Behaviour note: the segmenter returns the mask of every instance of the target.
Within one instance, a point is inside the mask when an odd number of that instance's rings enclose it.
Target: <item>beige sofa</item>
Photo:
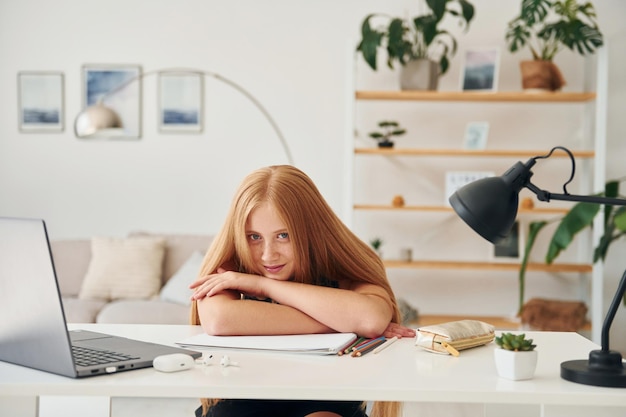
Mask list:
[[[197,276],[202,258],[213,237],[206,235],[190,235],[134,233],[125,238],[96,238],[80,240],[57,240],[50,243],[67,321],[71,323],[92,323],[189,324],[189,297],[192,293],[187,287]]]

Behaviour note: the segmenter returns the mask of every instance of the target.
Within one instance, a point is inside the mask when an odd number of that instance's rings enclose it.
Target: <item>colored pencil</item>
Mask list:
[[[359,349],[375,341],[377,341],[381,339],[385,340],[384,336],[378,336],[380,337],[365,339],[360,343],[353,347],[353,350]]]
[[[369,352],[374,350],[377,347],[385,342],[386,338],[382,337],[373,340],[369,343],[358,348],[353,351],[351,355],[353,357],[359,357]]]
[[[341,355],[346,354],[350,352],[354,346],[361,342],[361,341],[365,339],[362,337],[360,337],[348,343],[343,347],[339,350],[337,354],[341,356]]]
[[[382,345],[380,345],[374,349],[373,353],[376,354],[378,353],[392,344],[399,339],[397,338],[399,337],[395,336],[391,338],[386,340]]]

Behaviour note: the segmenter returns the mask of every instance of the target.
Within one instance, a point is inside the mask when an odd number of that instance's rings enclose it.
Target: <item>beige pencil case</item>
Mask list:
[[[421,327],[417,329],[416,345],[430,352],[446,354],[451,354],[458,357],[458,351],[484,345],[491,342],[495,337],[494,326],[484,322],[476,320],[462,320]]]

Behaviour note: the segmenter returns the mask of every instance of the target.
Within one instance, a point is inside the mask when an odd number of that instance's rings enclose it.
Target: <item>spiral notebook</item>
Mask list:
[[[185,347],[189,347],[197,349],[208,348],[237,349],[294,353],[327,354],[336,354],[343,348],[358,338],[355,333],[330,333],[325,334],[284,335],[244,336],[213,336],[206,334],[199,334],[178,342],[177,344]]]

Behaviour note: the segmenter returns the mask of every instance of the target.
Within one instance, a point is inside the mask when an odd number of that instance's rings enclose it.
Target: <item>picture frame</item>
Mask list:
[[[41,132],[62,132],[64,128],[65,111],[64,106],[64,76],[63,72],[45,71],[22,71],[17,74],[18,88],[18,123],[19,131],[32,133]]]
[[[461,91],[489,91],[493,92],[497,90],[499,67],[499,48],[479,48],[467,49],[464,54],[464,61],[461,79]]]
[[[140,65],[90,64],[82,65],[83,98],[82,96],[83,109],[95,105],[100,101],[106,106],[116,112],[121,121],[122,128],[109,130],[98,134],[99,137],[122,139],[140,139],[142,132],[141,126],[142,120],[141,104],[142,88],[142,70]]]
[[[159,95],[158,106],[158,127],[161,132],[199,133],[203,131],[204,95],[204,78],[202,74],[197,74],[186,72],[160,72],[158,78]]]
[[[515,221],[507,237],[493,245],[493,260],[498,261],[508,262],[515,261],[521,261],[523,253],[524,242],[522,228],[519,221]]]
[[[487,141],[489,130],[489,123],[485,121],[469,122],[466,127],[464,139],[464,148],[470,150],[482,150],[486,149]]]

